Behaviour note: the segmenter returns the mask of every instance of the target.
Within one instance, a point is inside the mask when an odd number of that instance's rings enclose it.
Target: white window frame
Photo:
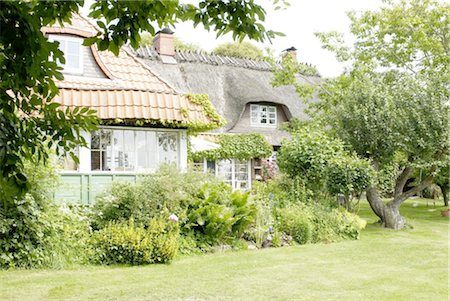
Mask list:
[[[49,35],[49,41],[55,42],[55,41],[59,42],[59,49],[63,52],[66,63],[64,64],[58,61],[57,64],[64,68],[63,71],[64,73],[77,74],[83,74],[83,61],[84,51],[82,43],[83,43],[83,39],[78,37],[73,37],[61,35]],[[68,55],[66,54],[68,42],[75,42],[79,45],[78,62],[79,68],[72,68],[68,67]]]
[[[236,160],[239,160],[237,159],[223,159],[226,160],[230,160],[232,168],[231,169],[231,186],[233,190],[241,189],[239,188],[241,187],[237,187],[238,180],[236,178]],[[251,167],[251,160],[240,160],[242,161],[246,161],[247,169],[247,190],[250,190],[252,186]],[[214,160],[215,164],[214,174],[215,176],[220,178],[219,171],[219,162],[222,160]],[[207,167],[207,162],[213,160],[208,160],[205,158],[203,158],[203,172],[206,173],[210,172]],[[227,183],[229,181],[223,181]],[[197,165],[199,166],[201,163]]]
[[[250,107],[250,116],[251,126],[265,127],[269,127],[274,128],[277,126],[277,107],[272,105],[251,104]],[[252,115],[253,112],[257,112],[257,119],[255,119]],[[266,118],[267,123],[262,123],[262,118]],[[269,120],[273,120],[274,122],[272,125]],[[274,114],[273,118],[270,117],[270,114]],[[273,112],[269,112],[270,109],[273,109]],[[264,117],[264,107],[266,116]]]
[[[100,127],[96,130],[121,130],[149,132],[154,132],[158,138],[158,133],[168,133],[168,132],[177,134],[177,159],[175,163],[177,167],[181,169],[183,167],[181,163],[183,158],[182,157],[182,141],[183,134],[179,130],[169,129],[157,129],[141,128],[119,127]],[[156,169],[140,170],[137,165],[137,155],[134,156],[134,170],[116,170],[114,165],[112,162],[111,170],[92,170],[91,164],[89,167],[91,173],[103,173],[128,174],[132,174],[154,172],[164,162],[160,162],[160,158],[157,145],[156,152],[153,157],[157,162],[156,166],[157,165]],[[91,145],[89,145],[89,153],[90,159],[92,159],[91,155],[92,155]],[[115,145],[111,144],[111,153],[114,154],[114,146]],[[110,159],[114,161],[114,158]]]

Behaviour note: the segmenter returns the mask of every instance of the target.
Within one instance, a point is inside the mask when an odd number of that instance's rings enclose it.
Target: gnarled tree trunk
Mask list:
[[[405,219],[401,215],[399,209],[401,207],[392,201],[386,204],[382,201],[376,188],[373,186],[367,190],[366,195],[368,201],[372,209],[376,215],[380,218],[381,224],[384,227],[394,229],[400,229],[404,228],[405,224]]]
[[[373,211],[379,217],[383,227],[394,229],[400,229],[404,228],[406,224],[405,219],[400,213],[400,207],[403,202],[414,195],[418,193],[431,184],[433,179],[432,175],[429,176],[418,185],[412,188],[407,191],[403,192],[404,187],[412,172],[412,168],[406,166],[398,177],[397,176],[393,199],[387,203],[383,202],[375,186],[371,186],[367,189],[366,194],[367,199]],[[374,163],[373,167],[377,170],[378,164]]]
[[[447,206],[448,208],[449,204],[448,196],[449,194],[449,187],[448,187],[445,185],[443,185],[439,183],[436,184],[440,187],[440,188],[443,195],[444,202],[444,206]]]

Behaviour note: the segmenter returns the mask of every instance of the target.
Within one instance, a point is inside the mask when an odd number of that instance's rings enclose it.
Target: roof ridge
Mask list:
[[[177,51],[176,49],[174,59],[180,62],[196,62],[214,65],[224,65],[233,66],[256,70],[266,71],[270,71],[274,68],[271,63],[263,59],[256,59],[226,56],[200,50],[191,51],[187,50]],[[154,60],[158,58],[158,53],[150,47],[144,45],[135,50],[132,50],[137,57]],[[298,62],[305,66],[314,66],[305,62],[304,62]],[[320,76],[318,73],[314,76]]]

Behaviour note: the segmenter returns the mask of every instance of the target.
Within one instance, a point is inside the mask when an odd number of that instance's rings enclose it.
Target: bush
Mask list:
[[[276,210],[278,225],[278,229],[283,232],[292,237],[294,241],[300,244],[305,244],[311,242],[312,238],[313,225],[311,221],[311,214],[305,206],[298,205],[290,207]]]
[[[361,230],[365,228],[366,222],[356,215],[349,212],[342,208],[336,208],[331,210],[327,210],[324,208],[316,208],[314,214],[313,222],[314,226],[313,235],[313,242],[323,242],[327,243],[332,242],[349,239],[358,239]]]
[[[27,194],[21,198],[16,198],[10,203],[4,202],[0,207],[0,268],[12,268],[16,267],[27,268],[50,266],[54,257],[54,250],[52,250],[52,238],[56,235],[56,230],[55,226],[52,222],[52,211],[53,209],[50,198],[53,189],[58,182],[58,176],[56,172],[54,160],[47,160],[47,165],[40,164],[36,165],[34,162],[26,162],[24,171],[28,179],[31,188]]]
[[[137,224],[146,225],[153,218],[166,214],[176,214],[182,221],[186,219],[186,209],[190,201],[206,181],[211,181],[208,176],[197,172],[182,173],[171,166],[163,166],[159,171],[154,174],[143,176],[136,183],[120,182],[114,182],[109,191],[98,197],[93,208],[93,227],[96,229],[102,229],[109,221],[127,221],[132,217]]]
[[[249,199],[249,193],[244,193],[240,191],[231,192],[231,188],[227,185],[223,183],[207,183],[199,191],[196,197],[188,207],[188,219],[184,226],[184,232],[193,234],[196,238],[199,246],[203,248],[205,244],[210,246],[227,242],[231,242],[235,238],[241,238],[244,232],[248,229],[255,219],[256,213],[256,207]]]
[[[342,208],[331,209],[318,205],[314,206],[302,204],[297,204],[276,210],[277,229],[292,237],[294,241],[300,244],[322,242],[326,243],[350,239],[358,239],[361,231],[367,223],[356,215],[349,212]]]
[[[51,240],[52,247],[54,256],[52,264],[52,267],[57,268],[67,267],[72,265],[88,263],[92,254],[92,250],[90,244],[90,239],[91,231],[90,222],[88,218],[89,212],[88,207],[73,205],[69,207],[64,205],[54,210],[53,211],[51,222],[54,226],[55,232]]]
[[[110,222],[102,229],[96,232],[92,236],[92,245],[94,254],[93,259],[94,263],[107,264],[117,264],[119,263],[137,265],[153,263],[166,263],[171,261],[175,256],[178,246],[177,242],[179,233],[178,228],[169,222],[159,219],[154,219],[150,221],[147,229],[142,226],[136,226],[134,220],[131,219],[126,222]]]

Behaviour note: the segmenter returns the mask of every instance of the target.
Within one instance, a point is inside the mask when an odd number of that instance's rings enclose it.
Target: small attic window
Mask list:
[[[50,35],[49,38],[50,41],[55,41],[59,42],[59,49],[64,53],[65,61],[65,65],[58,61],[58,64],[64,68],[63,72],[73,74],[83,74],[83,51],[82,44],[83,40],[82,38],[72,37],[57,35]]]
[[[251,118],[251,126],[259,126],[272,127],[276,127],[277,123],[277,110],[276,106],[264,105],[255,104],[251,104],[250,106]]]

